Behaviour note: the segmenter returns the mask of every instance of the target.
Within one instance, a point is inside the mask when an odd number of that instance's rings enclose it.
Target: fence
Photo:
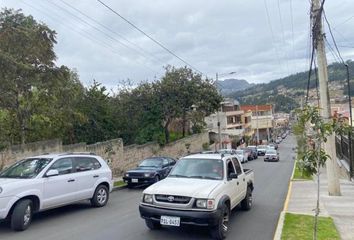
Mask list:
[[[354,164],[354,147],[353,149],[354,143],[354,139],[351,140],[351,144],[349,144],[349,140],[347,136],[336,136],[336,149],[337,157],[340,159],[345,161],[346,162],[349,169],[348,170],[351,177],[353,177],[354,175],[354,168],[353,170]],[[349,149],[351,146],[352,152],[351,156],[350,158]]]

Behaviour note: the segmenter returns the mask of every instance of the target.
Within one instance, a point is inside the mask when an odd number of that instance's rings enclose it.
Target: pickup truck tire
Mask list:
[[[160,223],[149,219],[145,219],[146,226],[151,230],[156,230],[161,228],[161,224]]]
[[[213,239],[220,240],[225,239],[229,229],[229,225],[230,211],[229,207],[225,204],[223,204],[221,208],[222,210],[222,214],[220,219],[218,225],[212,228],[210,233]]]
[[[16,231],[23,231],[27,229],[31,223],[32,219],[33,211],[33,205],[32,201],[28,199],[23,199],[25,200],[20,200],[15,206],[12,213],[11,218],[11,228]]]
[[[106,186],[104,185],[99,185],[96,189],[94,194],[91,200],[91,202],[92,206],[97,207],[102,207],[106,205],[108,201],[109,197],[109,192]]]
[[[242,200],[241,205],[242,209],[246,211],[250,210],[252,206],[253,202],[251,201],[253,201],[252,190],[250,186],[248,186],[247,189],[246,195],[244,199]]]

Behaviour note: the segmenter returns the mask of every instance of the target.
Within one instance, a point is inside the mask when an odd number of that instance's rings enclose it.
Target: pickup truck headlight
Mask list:
[[[198,208],[209,209],[213,209],[215,204],[215,200],[209,199],[197,199],[196,203],[196,207]]]
[[[152,203],[153,202],[153,198],[151,194],[144,194],[143,198],[143,202],[146,203]]]

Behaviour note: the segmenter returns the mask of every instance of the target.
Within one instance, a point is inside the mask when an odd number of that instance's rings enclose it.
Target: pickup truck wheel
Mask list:
[[[224,204],[222,207],[222,215],[217,226],[213,227],[211,230],[211,234],[214,239],[219,240],[225,239],[229,229],[229,222],[230,214],[230,210],[228,206]]]
[[[155,222],[155,221],[149,219],[145,219],[146,226],[151,230],[156,230],[161,228],[161,224],[159,222]]]
[[[91,200],[91,204],[95,207],[102,207],[106,205],[108,201],[109,197],[109,192],[106,186],[102,185],[99,185],[96,189],[94,194]]]
[[[11,218],[11,228],[16,231],[21,231],[26,230],[29,226],[32,220],[33,210],[33,205],[32,201],[28,199],[23,199],[25,200],[20,200],[16,205],[12,213]]]
[[[246,195],[244,199],[242,200],[241,205],[242,209],[247,211],[251,209],[253,203],[253,199],[252,192],[251,188],[248,185]]]

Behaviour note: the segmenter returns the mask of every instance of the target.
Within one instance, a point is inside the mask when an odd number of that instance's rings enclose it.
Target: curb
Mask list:
[[[273,240],[280,240],[284,223],[285,215],[285,214],[287,211],[289,203],[292,190],[292,181],[295,171],[296,163],[296,159],[294,162],[293,170],[291,176],[289,180],[288,190],[286,198],[284,204],[283,209],[279,216],[277,226],[274,235]]]
[[[112,192],[115,191],[117,191],[127,188],[127,185],[125,185],[123,186],[113,187]]]
[[[284,211],[283,210],[280,214],[277,227],[275,232],[273,240],[279,240],[281,239],[282,231],[284,223],[285,215],[286,212]]]

